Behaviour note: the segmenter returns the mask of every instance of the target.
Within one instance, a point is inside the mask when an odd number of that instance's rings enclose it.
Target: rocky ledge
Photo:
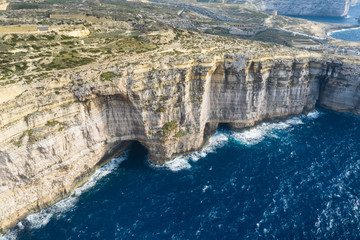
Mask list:
[[[255,56],[245,51],[236,53],[232,49],[216,52],[210,50],[205,54],[189,57],[164,57],[145,64],[140,61],[121,66],[121,58],[108,62],[93,64],[68,70],[56,71],[42,81],[33,82],[28,85],[13,84],[2,87],[0,97],[0,228],[4,231],[28,214],[50,205],[67,195],[98,167],[125,148],[131,141],[138,141],[148,150],[152,162],[160,164],[177,156],[200,149],[214,132],[219,123],[228,123],[234,130],[253,126],[264,121],[271,121],[313,111],[316,104],[332,110],[360,114],[360,61],[343,59],[315,53],[300,52],[292,54],[286,53],[269,54],[265,51],[260,55]]]

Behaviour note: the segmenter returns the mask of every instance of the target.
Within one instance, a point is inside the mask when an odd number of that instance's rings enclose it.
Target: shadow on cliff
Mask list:
[[[121,164],[123,167],[133,169],[143,168],[147,166],[146,164],[149,157],[149,153],[148,150],[138,141],[135,140],[131,141],[123,141],[119,143],[115,143],[110,146],[108,151],[107,152],[101,159],[97,164],[98,168],[103,166],[113,159],[118,157],[125,153],[126,151],[127,155],[126,160],[122,163]]]
[[[129,146],[127,150],[128,154],[128,156],[125,161],[121,163],[121,167],[128,169],[139,169],[148,168],[147,161],[149,157],[149,153],[148,151],[140,142],[136,141],[132,141]]]

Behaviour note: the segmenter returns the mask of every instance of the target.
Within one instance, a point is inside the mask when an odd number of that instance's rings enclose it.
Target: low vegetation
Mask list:
[[[63,51],[55,55],[51,63],[47,64],[43,64],[40,66],[44,68],[44,70],[49,71],[54,69],[58,70],[63,69],[72,68],[88,64],[94,61],[94,58],[86,57],[81,56],[81,55],[76,52],[67,52]]]
[[[162,130],[164,136],[166,136],[170,134],[172,132],[177,129],[177,125],[175,121],[170,121],[172,122],[168,122],[163,125]]]
[[[102,73],[100,77],[102,81],[112,81],[117,75],[115,73],[111,72],[106,72]]]

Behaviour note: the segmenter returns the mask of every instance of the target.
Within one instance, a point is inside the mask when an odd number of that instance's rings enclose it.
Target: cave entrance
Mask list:
[[[108,151],[101,159],[97,164],[98,168],[104,165],[113,159],[121,156],[124,154],[128,155],[127,156],[123,163],[120,165],[125,166],[128,168],[136,168],[143,167],[147,166],[147,162],[149,157],[148,150],[138,141],[134,140],[130,140],[128,141],[122,141],[119,143],[114,144],[110,146]]]
[[[126,149],[127,157],[121,165],[123,167],[127,169],[143,169],[148,168],[149,154],[147,149],[138,141],[131,141],[128,148]]]
[[[219,123],[218,128],[218,130],[231,130],[231,127],[229,123]]]

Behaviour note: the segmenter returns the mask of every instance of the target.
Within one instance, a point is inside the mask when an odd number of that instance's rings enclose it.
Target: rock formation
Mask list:
[[[8,5],[9,4],[5,1],[7,0],[0,0],[0,10],[6,10]]]
[[[348,12],[350,5],[357,5],[359,0],[317,0],[319,1],[311,0],[220,0],[215,1],[211,0],[177,0],[176,4],[180,3],[191,4],[193,9],[194,5],[201,6],[202,9],[205,3],[212,3],[207,5],[208,6],[214,3],[231,4],[238,4],[244,6],[251,6],[263,11],[276,11],[280,14],[288,15],[319,16],[328,16],[337,17],[346,16]],[[174,0],[149,0],[152,2],[165,2],[169,3],[174,4]],[[198,5],[199,2],[203,5]]]
[[[256,0],[252,2],[261,10],[268,11],[272,11],[276,10],[279,14],[294,15],[322,16],[345,16],[348,12],[351,1],[347,0],[321,0],[317,1],[309,0],[302,0],[298,1],[290,0],[262,0],[258,1]]]
[[[171,159],[175,156],[200,149],[215,130],[219,123],[228,123],[235,129],[253,126],[260,122],[286,118],[314,110],[316,104],[337,111],[352,112],[360,115],[360,62],[337,59],[322,59],[322,54],[303,54],[253,57],[242,54],[211,55],[203,58],[169,63],[165,61],[148,65],[129,66],[125,69],[118,69],[116,64],[105,66],[116,74],[112,82],[85,81],[99,76],[97,69],[84,67],[70,71],[61,71],[45,82],[35,83],[28,87],[23,87],[23,93],[16,96],[5,95],[0,106],[0,206],[0,228],[4,230],[26,215],[49,205],[68,194],[98,166],[122,149],[131,141],[138,141],[148,150],[152,161],[156,163],[162,163]],[[10,92],[12,87],[5,87],[4,92]]]
[[[244,6],[249,4],[255,7],[259,10],[266,11],[276,11],[280,14],[288,15],[317,16],[328,16],[337,17],[346,16],[348,12],[350,5],[357,5],[359,0],[317,0],[319,1],[311,0],[246,0],[248,1],[240,0],[226,0],[221,3],[234,4],[240,4]],[[193,0],[193,2],[207,2],[211,3],[216,2],[218,3],[220,1],[201,1]],[[173,1],[169,0],[151,0],[153,1],[157,1],[173,3]],[[181,0],[181,2],[190,2],[185,0]]]

